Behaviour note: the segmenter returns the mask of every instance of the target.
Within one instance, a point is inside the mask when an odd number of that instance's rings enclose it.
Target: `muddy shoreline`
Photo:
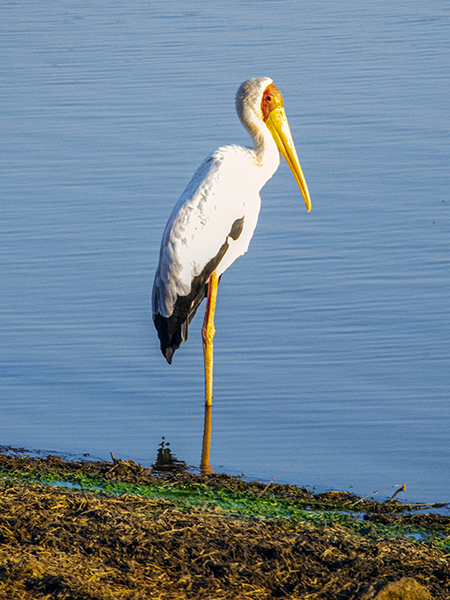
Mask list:
[[[218,473],[200,477],[186,472],[162,477],[132,461],[68,462],[54,456],[39,458],[9,452],[0,454],[0,599],[115,599],[276,599],[357,600],[394,598],[447,600],[450,596],[450,517],[430,512],[426,507],[419,512],[399,502],[379,503],[346,493],[317,494],[295,486],[248,482]]]

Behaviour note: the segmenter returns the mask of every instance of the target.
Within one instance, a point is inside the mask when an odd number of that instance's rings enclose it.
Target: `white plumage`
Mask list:
[[[221,147],[201,164],[175,206],[166,225],[161,246],[159,264],[156,272],[152,297],[153,316],[160,339],[162,352],[170,364],[174,352],[187,337],[189,324],[199,305],[208,292],[208,281],[214,270],[218,278],[240,256],[246,252],[257,223],[261,202],[259,192],[279,167],[281,150],[299,183],[308,211],[310,207],[309,196],[284,113],[282,96],[270,78],[249,79],[241,85],[236,96],[236,107],[240,120],[253,139],[254,148],[246,148],[235,145]]]

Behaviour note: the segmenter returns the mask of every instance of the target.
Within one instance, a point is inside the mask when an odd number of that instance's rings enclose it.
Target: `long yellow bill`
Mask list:
[[[297,154],[287,119],[285,111],[283,107],[279,107],[273,109],[269,114],[265,123],[271,133],[276,144],[279,150],[285,159],[290,168],[299,187],[308,212],[311,210],[311,201],[308,188],[301,167]]]

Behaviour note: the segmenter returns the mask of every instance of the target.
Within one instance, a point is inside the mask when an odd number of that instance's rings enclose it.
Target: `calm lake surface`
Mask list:
[[[277,480],[322,490],[345,489],[364,496],[394,485],[414,483],[398,497],[412,501],[450,501],[450,5],[444,0],[359,2],[230,1],[76,2],[22,2],[3,2],[0,8],[0,284],[0,444],[109,459],[109,454],[151,465],[163,435],[180,461],[199,466],[203,425],[202,307],[192,324],[189,342],[178,351],[170,367],[162,357],[151,317],[150,296],[163,228],[175,202],[203,158],[224,143],[250,144],[234,110],[234,94],[243,79],[265,75],[272,77],[284,95],[287,113],[314,208],[308,215],[294,180],[285,162],[262,191],[262,214],[249,251],[226,272],[220,285],[216,323],[212,464],[215,470],[268,481],[292,464]],[[395,488],[376,496],[385,500]]]

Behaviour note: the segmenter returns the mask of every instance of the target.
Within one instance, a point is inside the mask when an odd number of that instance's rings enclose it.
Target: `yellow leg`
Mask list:
[[[214,270],[209,279],[208,287],[207,304],[204,321],[202,329],[202,334],[204,354],[205,378],[205,403],[208,407],[212,405],[213,379],[213,340],[215,333],[214,320],[219,278]]]

